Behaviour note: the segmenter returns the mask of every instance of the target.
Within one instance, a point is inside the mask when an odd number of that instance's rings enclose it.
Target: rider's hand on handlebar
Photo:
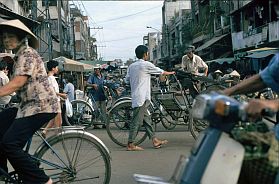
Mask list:
[[[253,99],[249,101],[249,102],[245,108],[246,113],[247,113],[250,118],[250,120],[255,121],[259,119],[263,116],[271,116],[275,114],[276,111],[277,113],[279,106],[279,101],[277,100],[265,100],[257,99]]]

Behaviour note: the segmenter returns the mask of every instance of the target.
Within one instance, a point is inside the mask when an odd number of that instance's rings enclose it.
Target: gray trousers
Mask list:
[[[99,115],[101,120],[103,124],[107,124],[107,114],[106,105],[106,101],[96,101],[97,108],[101,109],[100,110],[100,113],[102,114]]]
[[[139,128],[142,125],[142,123],[145,128],[148,135],[149,139],[151,139],[155,137],[154,128],[152,125],[152,122],[150,112],[147,110],[150,103],[149,101],[145,101],[145,102],[142,106],[133,108],[133,118],[131,122],[129,128],[130,126],[128,141],[128,143],[133,143],[137,135]]]

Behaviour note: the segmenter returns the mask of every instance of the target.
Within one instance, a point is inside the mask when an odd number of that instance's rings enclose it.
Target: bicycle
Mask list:
[[[69,127],[56,128],[52,130],[60,132],[45,139],[40,132],[34,133],[43,141],[35,150],[31,157],[45,172],[48,176],[52,178],[53,183],[99,183],[108,184],[110,181],[111,173],[110,152],[104,143],[96,136],[84,130],[84,127],[68,126]],[[1,168],[0,169],[0,175],[2,174],[5,178],[5,183],[22,183],[18,175],[15,171],[8,173]],[[32,143],[32,137],[27,143],[24,149],[25,152],[30,152],[30,148]]]
[[[170,130],[174,129],[176,125],[186,125],[191,130],[191,126],[189,122],[190,116],[190,111],[192,103],[190,98],[190,94],[186,90],[181,84],[176,75],[173,75],[173,79],[177,85],[176,91],[171,91],[173,87],[170,87],[170,89],[164,91],[160,89],[152,92],[151,104],[149,107],[149,111],[151,114],[152,121],[154,125],[155,125],[161,122],[166,129]],[[121,146],[125,147],[127,143],[128,139],[129,129],[129,125],[132,119],[132,114],[131,99],[126,97],[117,102],[108,113],[108,117],[107,132],[112,141]],[[135,141],[135,145],[142,143],[147,137],[144,127],[140,127],[137,134]],[[183,100],[177,98],[177,95],[181,96]]]
[[[100,110],[97,106],[96,102],[94,99],[93,95],[89,92],[87,92],[87,98],[86,96],[85,100],[81,99],[79,99],[71,101],[71,102],[73,109],[73,115],[71,119],[71,121],[72,123],[69,124],[74,125],[85,126],[85,128],[89,128],[90,127],[94,124],[95,125],[106,125],[106,119],[105,114],[102,114]]]

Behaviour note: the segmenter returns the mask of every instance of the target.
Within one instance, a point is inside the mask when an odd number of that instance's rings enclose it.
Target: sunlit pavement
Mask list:
[[[126,148],[117,145],[111,141],[104,129],[92,130],[88,130],[97,136],[104,142],[111,152],[112,162],[112,173],[111,184],[124,184],[136,183],[131,176],[135,173],[149,175],[160,176],[166,179],[170,178],[172,174],[180,155],[189,155],[191,147],[194,142],[194,140],[188,131],[185,131],[185,126],[180,126],[174,130],[176,131],[164,132],[158,132],[157,134],[159,138],[166,139],[170,142],[160,149],[155,149],[153,148],[150,140],[146,140],[140,145],[146,150],[142,151],[132,152],[126,151]]]
[[[188,156],[190,152],[191,146],[193,145],[194,141],[189,131],[186,130],[186,126],[177,126],[173,131],[163,132],[164,129],[159,125],[159,130],[156,134],[159,138],[166,139],[170,142],[159,149],[154,149],[152,145],[150,140],[147,139],[140,145],[146,150],[142,151],[132,152],[126,151],[126,148],[119,146],[112,142],[107,133],[105,129],[89,129],[88,131],[93,134],[100,138],[105,144],[111,152],[111,165],[112,167],[111,184],[131,184],[136,183],[132,177],[135,173],[139,174],[143,174],[163,177],[167,180],[171,177],[180,155],[184,155]],[[34,135],[30,152],[33,153],[35,148],[42,142],[40,138]]]

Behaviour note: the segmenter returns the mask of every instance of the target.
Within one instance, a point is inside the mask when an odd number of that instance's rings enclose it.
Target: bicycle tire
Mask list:
[[[192,113],[190,113],[189,118],[189,128],[190,132],[194,139],[198,139],[197,138],[200,132],[206,129],[209,125],[209,123],[207,121],[203,120],[194,119],[192,116]]]
[[[55,136],[48,138],[47,141],[54,151],[48,146],[44,143],[40,146],[36,152],[35,151],[34,157],[38,159],[43,159],[51,164],[47,164],[43,161],[40,161],[40,167],[44,168],[44,170],[49,177],[51,177],[54,183],[76,183],[80,184],[84,183],[96,183],[109,184],[111,176],[111,169],[110,156],[108,150],[100,140],[95,136],[87,132],[81,131],[72,130],[63,132]],[[59,156],[59,158],[55,153],[56,151]],[[61,167],[62,168],[58,168],[57,165]]]
[[[175,122],[174,121],[170,115],[166,115],[161,117],[161,122],[164,128],[168,130],[172,130],[176,127],[177,123]]]
[[[87,102],[83,100],[74,100],[70,103],[72,103],[73,110],[72,123],[69,124],[74,125],[84,126],[86,128],[92,126],[94,119],[94,112],[95,114],[93,107]]]
[[[118,145],[125,147],[127,146],[129,133],[129,125],[132,119],[132,112],[131,101],[129,100],[124,100],[120,102],[110,110],[108,117],[108,123],[106,127],[107,132],[112,141]],[[140,127],[140,130],[139,130],[135,140],[134,144],[137,145],[141,144],[147,137],[147,133],[143,127]]]

